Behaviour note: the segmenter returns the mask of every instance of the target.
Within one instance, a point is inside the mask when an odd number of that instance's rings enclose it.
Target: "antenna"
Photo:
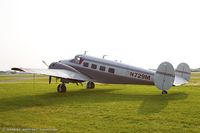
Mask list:
[[[103,57],[103,59],[107,56],[109,55],[103,55],[102,59]]]

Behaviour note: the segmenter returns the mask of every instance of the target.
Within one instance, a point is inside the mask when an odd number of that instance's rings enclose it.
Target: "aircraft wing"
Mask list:
[[[12,70],[20,71],[34,74],[42,74],[51,76],[56,77],[68,79],[71,79],[83,81],[91,81],[91,79],[84,75],[80,73],[68,70],[62,69],[40,69],[24,68],[12,68]]]

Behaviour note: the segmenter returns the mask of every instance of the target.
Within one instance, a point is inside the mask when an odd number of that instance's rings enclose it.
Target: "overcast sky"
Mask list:
[[[156,68],[162,61],[169,61],[176,67],[179,63],[184,62],[188,63],[193,68],[200,67],[200,0],[129,0],[68,0],[21,0],[17,1],[11,0],[0,0],[0,70],[8,70],[12,67],[46,68],[42,61],[43,60],[49,63],[63,59],[71,58],[77,54],[82,54],[87,50],[89,55],[101,57],[105,54],[110,55],[105,58],[113,60],[120,60],[125,63],[146,68]]]

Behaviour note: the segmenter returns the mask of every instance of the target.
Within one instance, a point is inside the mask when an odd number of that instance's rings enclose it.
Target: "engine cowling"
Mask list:
[[[58,62],[54,62],[49,65],[49,69],[62,69],[71,71],[79,73],[81,72],[78,71],[74,68],[68,65]]]

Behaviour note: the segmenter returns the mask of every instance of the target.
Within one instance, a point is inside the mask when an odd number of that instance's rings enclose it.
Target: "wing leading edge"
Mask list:
[[[35,74],[42,74],[46,75],[60,78],[69,79],[84,81],[91,81],[91,79],[84,75],[80,73],[74,72],[69,70],[59,69],[40,69],[24,68],[12,68],[12,70],[25,72]]]

